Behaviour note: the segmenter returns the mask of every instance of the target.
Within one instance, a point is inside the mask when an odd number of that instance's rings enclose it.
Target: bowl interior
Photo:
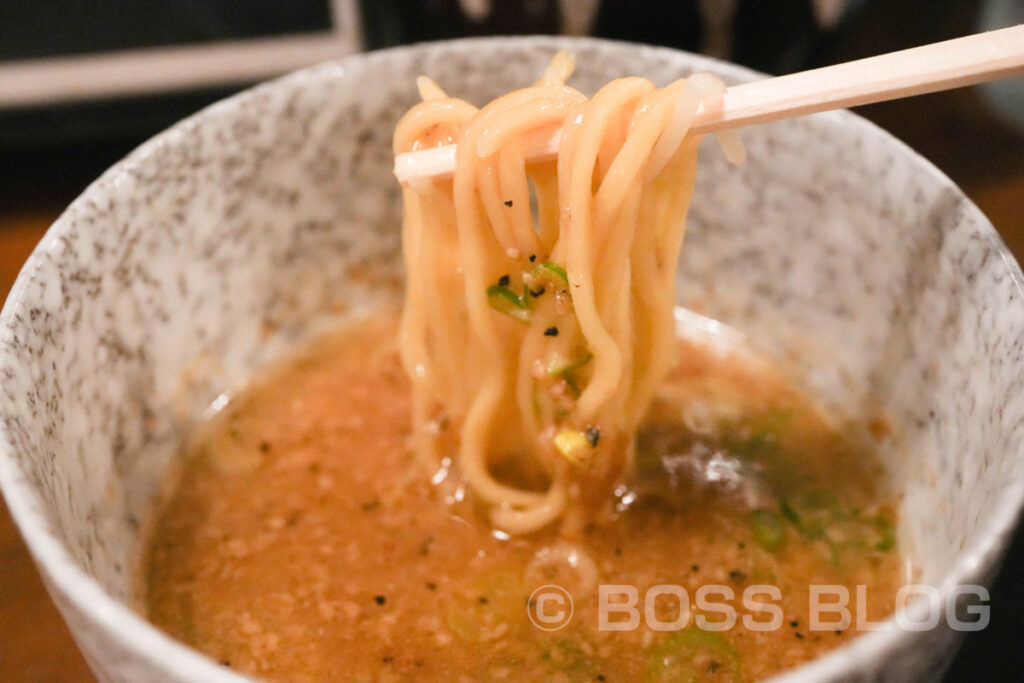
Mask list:
[[[75,565],[118,601],[136,604],[135,568],[152,502],[164,486],[184,436],[220,395],[238,388],[255,368],[322,322],[371,305],[401,288],[399,191],[391,176],[390,135],[400,114],[415,101],[414,77],[426,72],[452,93],[478,103],[533,81],[557,46],[575,51],[578,69],[572,83],[589,94],[612,77],[643,73],[660,85],[695,71],[714,71],[730,82],[751,77],[742,69],[675,52],[587,40],[513,39],[459,42],[366,55],[321,66],[254,89],[195,116],[149,143],[94,184],[55,225],[24,270],[4,311],[0,345],[2,444],[0,475],[14,514],[58,591],[65,571],[34,537],[54,538]],[[896,430],[885,451],[894,483],[903,493],[904,539],[923,582],[978,580],[993,567],[999,543],[1017,512],[1022,490],[1019,449],[1024,437],[1021,275],[985,219],[946,178],[895,140],[847,113],[831,113],[741,131],[750,161],[732,168],[706,140],[679,279],[680,301],[745,331],[755,345],[785,361],[836,410],[850,416],[885,414]]]

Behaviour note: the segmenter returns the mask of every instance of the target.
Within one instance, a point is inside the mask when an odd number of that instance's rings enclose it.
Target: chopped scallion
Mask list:
[[[581,393],[578,384],[571,374],[566,374],[562,376],[571,394],[574,399],[578,399]]]
[[[769,510],[763,509],[756,509],[751,512],[750,520],[755,538],[759,544],[767,550],[774,551],[779,548],[785,536],[785,527],[779,516]]]
[[[533,267],[529,273],[529,279],[535,283],[549,284],[553,286],[563,287],[568,287],[568,278],[566,270],[563,267],[551,262],[543,262]]]
[[[563,376],[587,364],[593,357],[593,353],[587,352],[582,356],[574,360],[568,360],[560,356],[555,357],[549,364],[548,369],[549,376]]]
[[[506,286],[492,285],[487,290],[488,303],[492,308],[521,322],[528,323],[530,319],[530,312],[526,301]]]
[[[565,285],[569,284],[567,273],[563,267],[551,262],[545,262],[539,267],[546,270],[557,276]]]
[[[896,537],[894,528],[892,523],[887,517],[879,516],[875,520],[876,529],[880,535],[880,539],[874,546],[875,550],[884,552],[892,550],[896,544]]]
[[[652,682],[669,681],[696,681],[708,679],[713,676],[722,680],[742,680],[742,674],[738,655],[735,649],[727,643],[721,635],[691,627],[676,633],[654,650],[647,668],[647,680]]]

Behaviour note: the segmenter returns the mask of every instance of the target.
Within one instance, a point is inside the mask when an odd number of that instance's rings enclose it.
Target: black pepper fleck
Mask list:
[[[382,595],[378,595],[374,597],[374,599],[378,605],[384,605],[386,602],[386,597]]]
[[[599,442],[601,434],[599,427],[594,426],[587,429],[585,433],[586,438],[592,447],[596,448]]]
[[[544,330],[544,335],[551,337],[558,336],[559,332],[558,328],[555,326],[551,326]]]
[[[499,278],[498,282],[498,286],[503,287],[508,287],[510,283],[510,277],[507,273]]]
[[[513,205],[513,200],[506,200],[503,204],[507,207],[512,207]]]
[[[545,287],[541,287],[537,290],[529,290],[530,295],[535,298],[539,297],[545,293]]]
[[[692,566],[691,564],[691,571],[694,572],[699,572],[699,567],[697,564],[693,564]]]
[[[798,627],[799,623],[797,620],[794,620],[790,622],[790,626],[794,628]]]
[[[529,256],[529,260],[531,263],[536,261],[536,254],[532,254]]]
[[[428,582],[427,581],[426,586],[429,590],[433,591],[437,589],[437,584],[433,582]]]
[[[270,451],[270,444],[266,441],[262,441],[259,446],[261,452],[266,453]]]
[[[804,637],[804,635],[800,632],[796,632],[795,635],[798,639],[803,639]]]

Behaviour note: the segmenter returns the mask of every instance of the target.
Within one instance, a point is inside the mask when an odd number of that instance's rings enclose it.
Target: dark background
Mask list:
[[[187,114],[238,89],[228,86],[211,90],[16,110],[0,110],[0,296],[5,296],[18,269],[46,226],[93,178],[148,137]],[[312,31],[330,26],[326,0],[299,0],[166,0],[160,3],[140,3],[134,0],[0,0],[0,61],[81,51],[190,43]],[[836,31],[824,31],[816,25],[807,0],[739,0],[731,59],[770,73],[780,73],[858,58],[977,31],[978,2],[971,0],[875,0],[855,2]],[[1024,255],[1024,136],[993,113],[977,89],[965,89],[861,108],[857,111],[895,134],[943,169],[990,217],[1019,261]],[[4,508],[0,503],[0,679],[11,681],[93,680],[48,599]],[[459,13],[456,0],[362,0],[367,47],[372,48],[422,40],[500,33],[550,33],[558,31],[559,15],[554,3],[541,0],[494,0],[494,10],[486,22],[472,22]],[[1024,586],[1024,534],[1018,533],[991,593],[992,621],[987,631],[969,635],[946,680],[1023,680]],[[703,40],[696,0],[603,1],[593,32],[604,37],[663,44],[698,51]]]

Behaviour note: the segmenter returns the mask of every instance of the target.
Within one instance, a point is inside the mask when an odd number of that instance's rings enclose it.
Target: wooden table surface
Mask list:
[[[890,126],[913,146],[921,149],[960,184],[997,227],[1018,259],[1024,258],[1024,162],[1024,144],[1019,137],[1005,136],[1005,132],[994,138],[973,128],[962,128],[953,105],[951,118],[934,122],[932,112],[924,113],[937,102],[930,97],[918,99],[898,116],[883,108],[867,112],[884,125],[890,115],[894,121],[933,121],[932,128]],[[0,681],[15,683],[43,681],[94,681],[43,586],[33,564],[2,502],[0,502]],[[0,299],[5,297],[24,261],[62,207],[43,200],[31,207],[5,213],[0,209]],[[997,627],[1009,631],[1006,638],[1019,638],[1021,617],[1009,617],[1016,620]],[[1019,557],[1009,561],[1018,563],[1004,570],[1005,581],[1014,586],[1020,570]],[[993,630],[999,620],[999,593],[993,592]],[[963,667],[976,671],[974,663]],[[972,636],[967,648],[979,637]],[[1018,588],[1014,600],[1020,600]]]

